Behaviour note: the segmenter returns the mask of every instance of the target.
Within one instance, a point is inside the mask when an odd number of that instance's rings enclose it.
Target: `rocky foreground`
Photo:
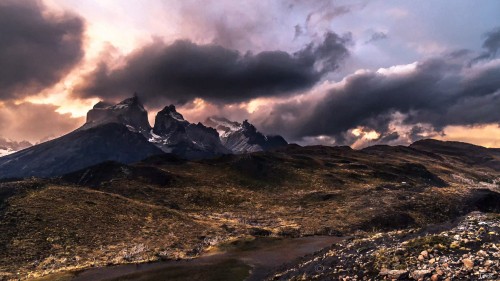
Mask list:
[[[352,238],[315,254],[307,257],[292,265],[285,266],[267,280],[433,280],[500,280],[500,215],[475,212],[470,214],[453,224],[429,227],[424,229],[413,229],[374,234],[367,237]]]

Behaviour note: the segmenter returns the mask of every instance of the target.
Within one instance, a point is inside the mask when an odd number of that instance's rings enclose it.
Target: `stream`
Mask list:
[[[71,281],[146,281],[161,280],[178,281],[182,280],[191,281],[239,281],[243,280],[254,281],[261,280],[266,276],[271,273],[273,269],[298,258],[315,252],[342,240],[343,238],[327,236],[313,236],[298,238],[259,238],[249,241],[239,240],[225,246],[218,252],[205,254],[198,258],[189,260],[169,261],[141,264],[130,264],[84,270],[75,274]]]

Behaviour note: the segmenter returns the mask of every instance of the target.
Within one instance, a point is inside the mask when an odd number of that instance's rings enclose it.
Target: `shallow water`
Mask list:
[[[195,259],[189,260],[159,262],[146,264],[122,265],[109,267],[89,269],[76,274],[72,281],[138,281],[169,280],[176,281],[184,280],[195,281],[199,280],[208,281],[214,280],[221,281],[260,280],[270,273],[272,269],[301,257],[315,252],[340,241],[342,238],[326,236],[310,236],[312,237],[278,239],[274,238],[259,238],[252,241],[239,241],[223,246],[223,251],[213,254],[205,255]]]

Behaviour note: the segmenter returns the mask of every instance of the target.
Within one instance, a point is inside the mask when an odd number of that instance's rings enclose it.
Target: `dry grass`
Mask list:
[[[73,185],[85,171],[64,180],[31,180],[0,184],[0,190],[12,190],[6,195],[0,194],[0,237],[0,272],[19,273],[20,277],[32,276],[63,270],[122,263],[151,261],[161,258],[184,258],[196,255],[213,241],[222,242],[247,236],[257,229],[265,230],[273,236],[324,235],[345,235],[360,231],[388,230],[444,221],[474,209],[473,190],[451,175],[458,174],[463,178],[488,180],[500,178],[497,171],[480,165],[473,168],[455,159],[397,150],[377,151],[356,151],[340,148],[311,147],[293,148],[284,151],[225,157],[221,159],[196,162],[176,163],[156,161],[154,165],[147,162],[138,164],[134,167],[159,169],[174,179],[164,186],[138,176],[133,178],[116,176],[89,186]]]

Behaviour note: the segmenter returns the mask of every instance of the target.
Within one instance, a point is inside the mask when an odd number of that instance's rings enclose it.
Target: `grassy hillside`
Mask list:
[[[348,235],[422,226],[455,218],[471,211],[499,212],[500,208],[499,184],[500,180],[500,152],[495,150],[451,143],[424,141],[417,145],[406,147],[377,146],[358,151],[345,147],[326,147],[320,146],[302,147],[291,145],[277,151],[225,156],[217,159],[185,162],[170,155],[156,156],[133,165],[106,162],[56,179],[30,179],[0,183],[0,280],[39,275],[57,271],[121,263],[193,257],[211,246],[225,241],[250,235],[295,237],[307,235]],[[471,162],[470,152],[476,156]]]

